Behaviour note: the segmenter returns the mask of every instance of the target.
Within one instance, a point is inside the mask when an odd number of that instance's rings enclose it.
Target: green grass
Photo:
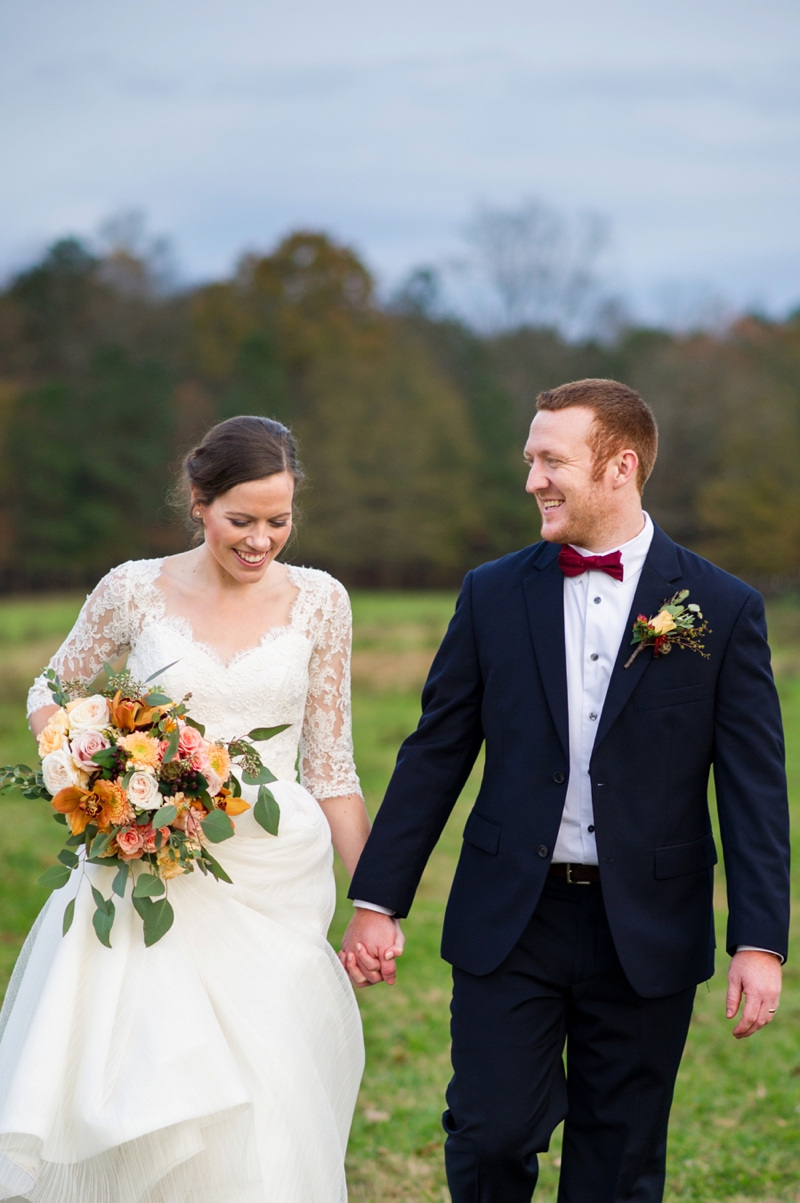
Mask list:
[[[449,968],[438,957],[441,915],[459,846],[461,830],[478,783],[473,777],[432,859],[406,927],[408,943],[396,988],[359,991],[367,1048],[367,1068],[354,1123],[348,1163],[352,1203],[400,1203],[448,1199],[442,1165],[440,1117],[448,1075]],[[717,976],[699,991],[688,1045],[679,1079],[671,1129],[667,1200],[697,1203],[796,1202],[800,1199],[800,972],[796,946],[789,961],[780,1016],[770,1029],[745,1042],[736,1042],[724,1017],[726,955],[719,954]],[[444,629],[454,601],[450,594],[358,594],[354,597],[355,647],[354,731],[358,764],[370,809],[376,809],[402,739],[414,726],[418,715],[418,680]],[[0,762],[31,760],[35,752],[22,715],[29,680],[68,626],[77,606],[74,597],[0,602]],[[6,797],[0,801],[0,990],[4,987],[24,935],[47,894],[31,884],[60,847],[61,833],[43,805]],[[800,802],[800,608],[788,602],[776,606],[771,614],[788,742],[790,785],[795,816]],[[549,1154],[543,1157],[538,1203],[554,1203],[558,1171],[558,1133]],[[351,913],[340,872],[340,903],[330,938],[336,942]],[[719,910],[720,939],[724,931],[724,910]],[[724,884],[720,875],[718,896],[724,902]]]

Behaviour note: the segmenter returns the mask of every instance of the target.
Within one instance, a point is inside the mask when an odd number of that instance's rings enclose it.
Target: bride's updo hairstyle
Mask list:
[[[188,504],[188,522],[198,538],[202,536],[202,521],[194,516],[190,493],[194,489],[195,501],[207,505],[236,485],[263,478],[286,471],[290,473],[297,487],[305,478],[298,460],[296,440],[290,430],[277,421],[262,416],[238,416],[226,420],[212,427],[197,446],[184,458],[180,492],[182,505]]]

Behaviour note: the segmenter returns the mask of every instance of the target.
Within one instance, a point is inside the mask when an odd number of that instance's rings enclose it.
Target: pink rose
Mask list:
[[[194,762],[196,758],[204,756],[206,751],[206,741],[198,730],[188,725],[181,725],[178,749],[180,758]],[[199,764],[194,766],[199,768]]]
[[[75,736],[70,745],[73,758],[78,767],[88,772],[96,771],[100,766],[92,760],[93,754],[110,747],[109,741],[99,732],[92,730],[84,730]]]
[[[150,823],[137,829],[141,834],[143,842],[143,851],[146,853],[154,853],[157,851],[155,841],[156,831]],[[162,848],[169,838],[170,832],[169,826],[160,828],[162,839]]]
[[[144,847],[144,841],[141,833],[142,829],[137,827],[130,827],[116,833],[116,840],[120,857],[126,861],[141,858]]]

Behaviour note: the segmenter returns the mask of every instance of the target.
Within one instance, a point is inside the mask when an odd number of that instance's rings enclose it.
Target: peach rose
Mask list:
[[[157,855],[157,863],[159,874],[165,881],[184,874],[187,870],[172,849],[162,848]]]
[[[100,732],[93,730],[80,731],[71,741],[71,748],[73,759],[78,767],[90,773],[97,770],[100,766],[91,759],[95,753],[110,747],[110,742]]]
[[[142,834],[143,844],[143,851],[151,854],[157,851],[155,840],[156,835],[156,831],[150,823],[137,829]],[[160,828],[162,839],[162,848],[166,843],[170,834],[170,829],[167,827]]]
[[[144,848],[144,841],[140,828],[133,826],[124,830],[118,831],[116,835],[116,841],[120,857],[125,861],[141,858]]]
[[[63,708],[59,708],[52,716],[38,738],[38,748],[40,757],[44,757],[50,753],[61,749],[65,744],[69,724],[67,713]]]
[[[110,710],[108,700],[100,694],[71,701],[66,708],[69,719],[70,732],[73,736],[81,731],[90,730],[98,730],[108,725],[110,721]]]
[[[660,611],[656,616],[649,624],[651,630],[658,636],[663,636],[676,628],[676,624],[672,615],[666,611]]]

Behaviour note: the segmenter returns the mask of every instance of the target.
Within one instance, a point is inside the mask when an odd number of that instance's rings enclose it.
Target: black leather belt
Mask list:
[[[596,884],[601,881],[598,866],[566,863],[557,863],[550,866],[548,876],[564,880],[569,884],[581,885]]]

